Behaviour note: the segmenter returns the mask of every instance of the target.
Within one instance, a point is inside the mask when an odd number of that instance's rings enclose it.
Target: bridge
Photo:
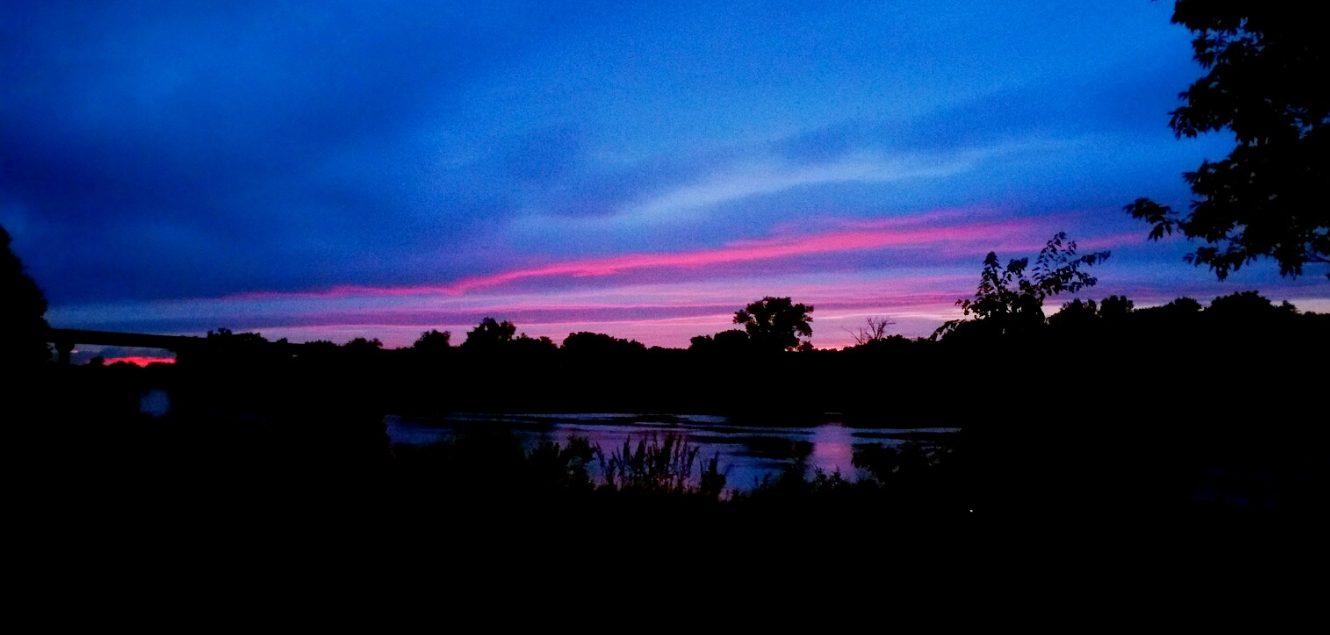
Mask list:
[[[174,336],[58,328],[49,329],[50,339],[59,354],[59,362],[67,366],[70,362],[70,355],[76,344],[164,349],[175,353],[178,361],[182,355],[187,357],[192,351],[202,347],[207,338],[192,336]]]

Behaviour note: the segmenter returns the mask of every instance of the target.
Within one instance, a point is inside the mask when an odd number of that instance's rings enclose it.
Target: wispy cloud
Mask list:
[[[736,165],[720,172],[655,194],[623,208],[616,220],[636,225],[687,220],[707,209],[753,197],[771,195],[802,187],[855,183],[882,184],[920,179],[940,179],[972,171],[986,159],[1014,153],[1026,153],[1048,147],[1051,143],[1042,141],[1023,142],[949,151],[945,154],[904,154],[889,155],[872,151],[859,151],[818,163],[800,164],[774,159],[764,159]]]
[[[728,172],[662,192],[624,210],[625,220],[630,219],[635,222],[670,221],[697,211],[755,196],[770,195],[798,187],[858,182],[881,183],[917,178],[949,176],[969,169],[973,163],[962,158],[936,162],[897,159],[893,160],[868,155],[843,159],[818,165],[798,166],[775,164],[752,164],[738,167]]]

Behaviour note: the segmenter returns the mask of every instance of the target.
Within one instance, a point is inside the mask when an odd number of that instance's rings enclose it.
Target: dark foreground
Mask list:
[[[1242,563],[1286,566],[1323,557],[1330,478],[1322,347],[1270,341],[1231,342],[1207,333],[1185,348],[1095,341],[963,349],[888,347],[861,354],[793,354],[767,360],[681,357],[674,366],[495,361],[396,369],[369,364],[206,367],[173,369],[53,368],[6,387],[7,516],[22,576],[64,589],[75,578],[106,584],[124,571],[151,569],[161,582],[241,569],[246,579],[282,567],[335,579],[366,567],[428,577],[548,575],[594,577],[614,589],[666,579],[716,587],[719,572],[745,571],[752,584],[795,584],[791,580],[904,571],[943,573],[986,560],[1065,562],[1083,572],[1142,567],[1136,571],[1217,571]],[[794,469],[748,495],[732,496],[702,476],[707,457],[698,457],[688,485],[671,479],[671,462],[650,449],[565,447],[524,448],[502,435],[475,435],[423,449],[389,447],[383,414],[461,406],[517,411],[542,405],[550,409],[679,413],[720,403],[724,414],[766,422],[833,410],[871,426],[921,420],[963,429],[953,440],[857,457],[861,480]],[[176,410],[161,420],[138,415],[138,396],[144,387],[171,390]],[[619,453],[614,484],[602,476]]]
[[[879,602],[884,589],[905,586],[934,594],[1035,592],[1009,575],[1082,595],[1085,585],[1131,578],[1131,594],[1165,600],[1181,588],[1207,593],[1265,586],[1283,569],[1306,566],[1325,555],[1325,445],[1314,435],[1201,434],[1184,428],[1161,429],[1147,445],[1106,443],[1117,428],[1040,429],[1022,435],[1000,425],[971,425],[948,446],[864,458],[870,477],[854,482],[792,470],[746,497],[719,497],[715,487],[672,485],[668,464],[623,463],[614,487],[586,473],[587,447],[546,447],[526,452],[502,435],[476,435],[421,449],[390,448],[377,414],[329,408],[274,415],[262,422],[104,417],[58,439],[24,431],[5,445],[12,472],[8,539],[15,548],[10,575],[47,601],[107,601],[97,619],[181,624],[270,607],[334,622],[371,602],[462,603],[448,611],[480,610],[498,596],[530,607],[530,597],[640,597],[678,588],[681,594],[775,598],[816,591],[844,600]],[[169,609],[187,613],[183,622],[167,618]],[[298,600],[316,592],[323,601]]]
[[[874,445],[854,455],[856,474],[827,474],[807,469],[796,457],[785,472],[742,494],[726,488],[724,467],[692,454],[674,438],[646,439],[624,448],[597,448],[579,440],[529,449],[504,431],[479,431],[428,447],[390,446],[381,413],[340,402],[300,402],[257,418],[214,413],[172,414],[159,419],[102,407],[104,401],[86,393],[29,413],[9,428],[9,464],[15,468],[16,495],[37,519],[52,518],[84,530],[90,523],[108,530],[134,519],[185,519],[199,516],[266,520],[344,513],[358,521],[459,528],[491,518],[521,518],[532,531],[550,531],[567,522],[642,512],[687,524],[751,520],[869,528],[931,518],[961,523],[1062,518],[1108,521],[1126,518],[1318,518],[1326,508],[1328,455],[1324,427],[1307,419],[1281,422],[1279,413],[1242,412],[1230,402],[1223,414],[1231,424],[1190,413],[1187,418],[1148,417],[1116,408],[1038,413],[1052,422],[997,418],[966,423],[959,434],[912,443],[899,450]],[[62,425],[43,428],[42,421],[58,416]]]

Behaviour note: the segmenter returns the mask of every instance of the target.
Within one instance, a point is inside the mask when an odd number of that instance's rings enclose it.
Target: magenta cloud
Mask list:
[[[990,245],[998,237],[1022,237],[1032,232],[1031,222],[1014,219],[995,219],[985,214],[983,219],[966,222],[965,215],[951,211],[918,216],[868,221],[848,221],[839,223],[843,228],[802,235],[782,235],[768,238],[733,241],[719,248],[659,253],[634,253],[601,258],[577,259],[465,278],[446,284],[383,287],[352,285],[337,286],[323,291],[289,292],[250,292],[236,296],[242,298],[377,296],[440,294],[459,295],[478,290],[502,287],[514,282],[538,278],[581,278],[604,277],[651,269],[706,269],[732,264],[779,260],[803,256],[879,250],[890,248],[914,248],[939,245],[948,253],[955,253],[960,246]],[[951,223],[943,226],[929,226],[940,221]]]

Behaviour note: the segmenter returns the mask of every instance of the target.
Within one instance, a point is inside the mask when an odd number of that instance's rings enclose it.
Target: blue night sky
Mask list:
[[[1184,208],[1190,196],[1180,174],[1229,152],[1228,134],[1178,141],[1166,124],[1180,92],[1202,72],[1191,58],[1190,32],[1169,22],[1173,3],[1136,0],[1109,3],[941,1],[844,3],[772,2],[244,2],[11,2],[0,19],[0,222],[50,302],[47,320],[59,327],[188,334],[224,327],[299,340],[379,337],[390,347],[408,345],[424,329],[452,330],[456,339],[485,316],[511,320],[533,337],[591,330],[665,346],[686,346],[690,336],[725,330],[736,308],[770,294],[814,305],[814,344],[842,347],[867,316],[890,316],[898,333],[919,337],[960,312],[954,300],[972,295],[987,251],[1008,259],[1032,255],[1058,230],[1088,249],[1113,251],[1086,299],[1125,293],[1142,306],[1253,289],[1308,310],[1330,311],[1330,291],[1320,270],[1288,280],[1268,261],[1243,269],[1224,281],[1181,260],[1193,246],[1181,239],[1147,242],[1148,228],[1121,210],[1141,195]]]

